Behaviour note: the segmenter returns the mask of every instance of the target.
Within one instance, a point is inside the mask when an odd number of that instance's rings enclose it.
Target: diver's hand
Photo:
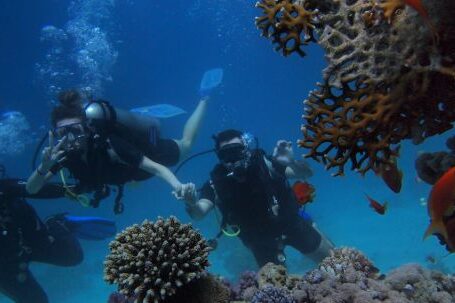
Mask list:
[[[187,183],[185,184],[181,184],[172,192],[175,198],[179,200],[183,200],[189,203],[194,203],[196,200],[196,189],[195,184],[191,183]]]
[[[285,166],[288,166],[294,162],[294,154],[292,146],[292,142],[284,140],[278,140],[273,152],[273,157],[281,164]]]
[[[66,159],[65,152],[63,149],[66,143],[67,139],[66,137],[62,138],[55,146],[54,141],[54,137],[51,131],[49,133],[49,144],[43,151],[42,156],[41,169],[46,171],[52,168],[56,163],[60,163]]]

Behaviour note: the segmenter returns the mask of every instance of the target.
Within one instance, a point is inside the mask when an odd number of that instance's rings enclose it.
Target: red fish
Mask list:
[[[434,41],[437,43],[438,39],[438,36],[437,31],[430,18],[427,10],[424,5],[423,5],[421,0],[403,0],[404,3],[412,8],[417,11],[427,25],[431,31],[433,36]]]
[[[302,206],[313,201],[315,194],[315,190],[314,186],[306,182],[298,181],[296,181],[292,187],[294,192],[297,199],[297,202]]]
[[[449,251],[455,251],[455,230],[453,222],[454,221],[453,216],[455,212],[455,167],[452,167],[435,183],[430,193],[430,196],[428,200],[428,211],[431,222],[424,235],[424,239],[433,234],[439,235],[446,244]]]
[[[384,215],[387,209],[388,205],[388,203],[386,202],[383,204],[381,204],[377,201],[373,199],[367,195],[365,194],[370,204],[370,207],[376,212],[381,215]]]
[[[394,158],[391,162],[390,164],[386,164],[380,165],[380,167],[376,169],[375,170],[376,174],[382,177],[382,178],[387,185],[393,192],[398,193],[401,191],[403,175],[403,172],[398,168],[396,158]]]

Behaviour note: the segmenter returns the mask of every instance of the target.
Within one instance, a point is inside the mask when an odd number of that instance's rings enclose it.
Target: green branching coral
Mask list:
[[[198,232],[189,224],[182,224],[174,217],[165,220],[159,217],[155,223],[146,220],[141,225],[136,224],[119,233],[110,244],[110,252],[105,261],[105,281],[117,284],[119,292],[130,298],[134,298],[136,302],[159,303],[172,296],[176,293],[178,288],[183,286],[200,277],[208,265],[208,256],[209,248],[206,242]]]

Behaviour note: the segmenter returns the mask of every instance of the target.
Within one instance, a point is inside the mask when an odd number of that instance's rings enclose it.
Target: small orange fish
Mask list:
[[[298,204],[302,206],[313,201],[315,194],[315,187],[310,184],[306,182],[298,181],[296,181],[292,187],[297,200]]]
[[[403,0],[404,3],[412,8],[417,11],[431,31],[435,42],[436,43],[438,42],[439,38],[436,28],[432,22],[428,13],[427,9],[423,5],[421,0]]]
[[[387,201],[383,204],[381,204],[377,201],[365,194],[365,195],[368,200],[370,204],[370,207],[376,212],[381,215],[384,215],[387,209],[388,205]]]
[[[435,183],[430,193],[427,206],[431,222],[424,235],[424,239],[433,234],[440,235],[446,244],[449,251],[455,251],[455,227],[453,223],[454,219],[449,217],[454,216],[455,210],[455,167],[452,167]]]

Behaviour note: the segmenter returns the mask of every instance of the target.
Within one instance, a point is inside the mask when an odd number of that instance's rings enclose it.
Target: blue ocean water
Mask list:
[[[12,128],[0,128],[0,163],[5,165],[10,176],[27,177],[31,170],[31,158],[39,139],[49,126],[49,113],[58,90],[77,86],[120,107],[128,109],[163,103],[173,104],[191,112],[197,104],[200,79],[206,70],[218,67],[225,69],[222,86],[213,94],[204,124],[194,147],[193,152],[210,149],[212,145],[211,135],[225,128],[236,128],[251,132],[259,138],[260,146],[271,152],[277,140],[286,139],[295,142],[301,137],[300,129],[303,100],[319,80],[325,64],[322,51],[316,46],[309,46],[307,57],[302,59],[295,55],[285,58],[273,51],[271,42],[260,36],[253,19],[260,13],[251,0],[183,0],[171,1],[120,0],[30,1],[20,0],[14,1],[0,0],[0,111],[19,111],[26,119]],[[350,172],[344,177],[331,177],[321,164],[308,160],[315,173],[310,181],[316,188],[316,199],[308,209],[318,226],[338,246],[354,246],[365,252],[383,272],[405,263],[416,262],[426,266],[425,256],[443,257],[446,253],[433,236],[423,243],[422,236],[428,222],[426,207],[420,202],[427,198],[431,187],[417,180],[414,163],[419,152],[443,150],[449,133],[431,138],[419,146],[403,143],[399,165],[404,170],[403,191],[395,195],[371,172],[365,177]],[[112,212],[112,199],[103,202],[99,209],[88,209],[66,200],[32,202],[41,216],[67,211],[74,215],[102,216],[116,220],[119,228],[161,216],[176,215],[181,221],[190,222],[183,205],[172,197],[169,187],[160,180],[153,179],[126,187],[125,213],[117,217]],[[51,302],[104,302],[115,287],[106,285],[102,278],[103,260],[108,251],[108,241],[83,243],[85,261],[77,267],[65,268],[33,263],[32,269],[48,294]],[[253,258],[237,239],[222,238],[217,250],[211,254],[212,272],[231,278],[248,269],[255,269]],[[189,162],[179,173],[180,180],[200,185],[207,179],[211,168],[216,162],[214,155],[206,155]],[[188,114],[162,121],[164,136],[179,137]],[[294,251],[288,250],[288,264],[291,272],[301,273],[315,265]],[[218,224],[213,214],[202,221],[193,223],[209,238],[218,233]],[[390,209],[385,216],[376,215],[368,206],[365,193],[380,201],[389,201]],[[455,261],[450,255],[441,261],[440,268],[453,273]],[[297,156],[305,152],[294,146]],[[5,298],[0,298],[0,302],[10,302]]]

